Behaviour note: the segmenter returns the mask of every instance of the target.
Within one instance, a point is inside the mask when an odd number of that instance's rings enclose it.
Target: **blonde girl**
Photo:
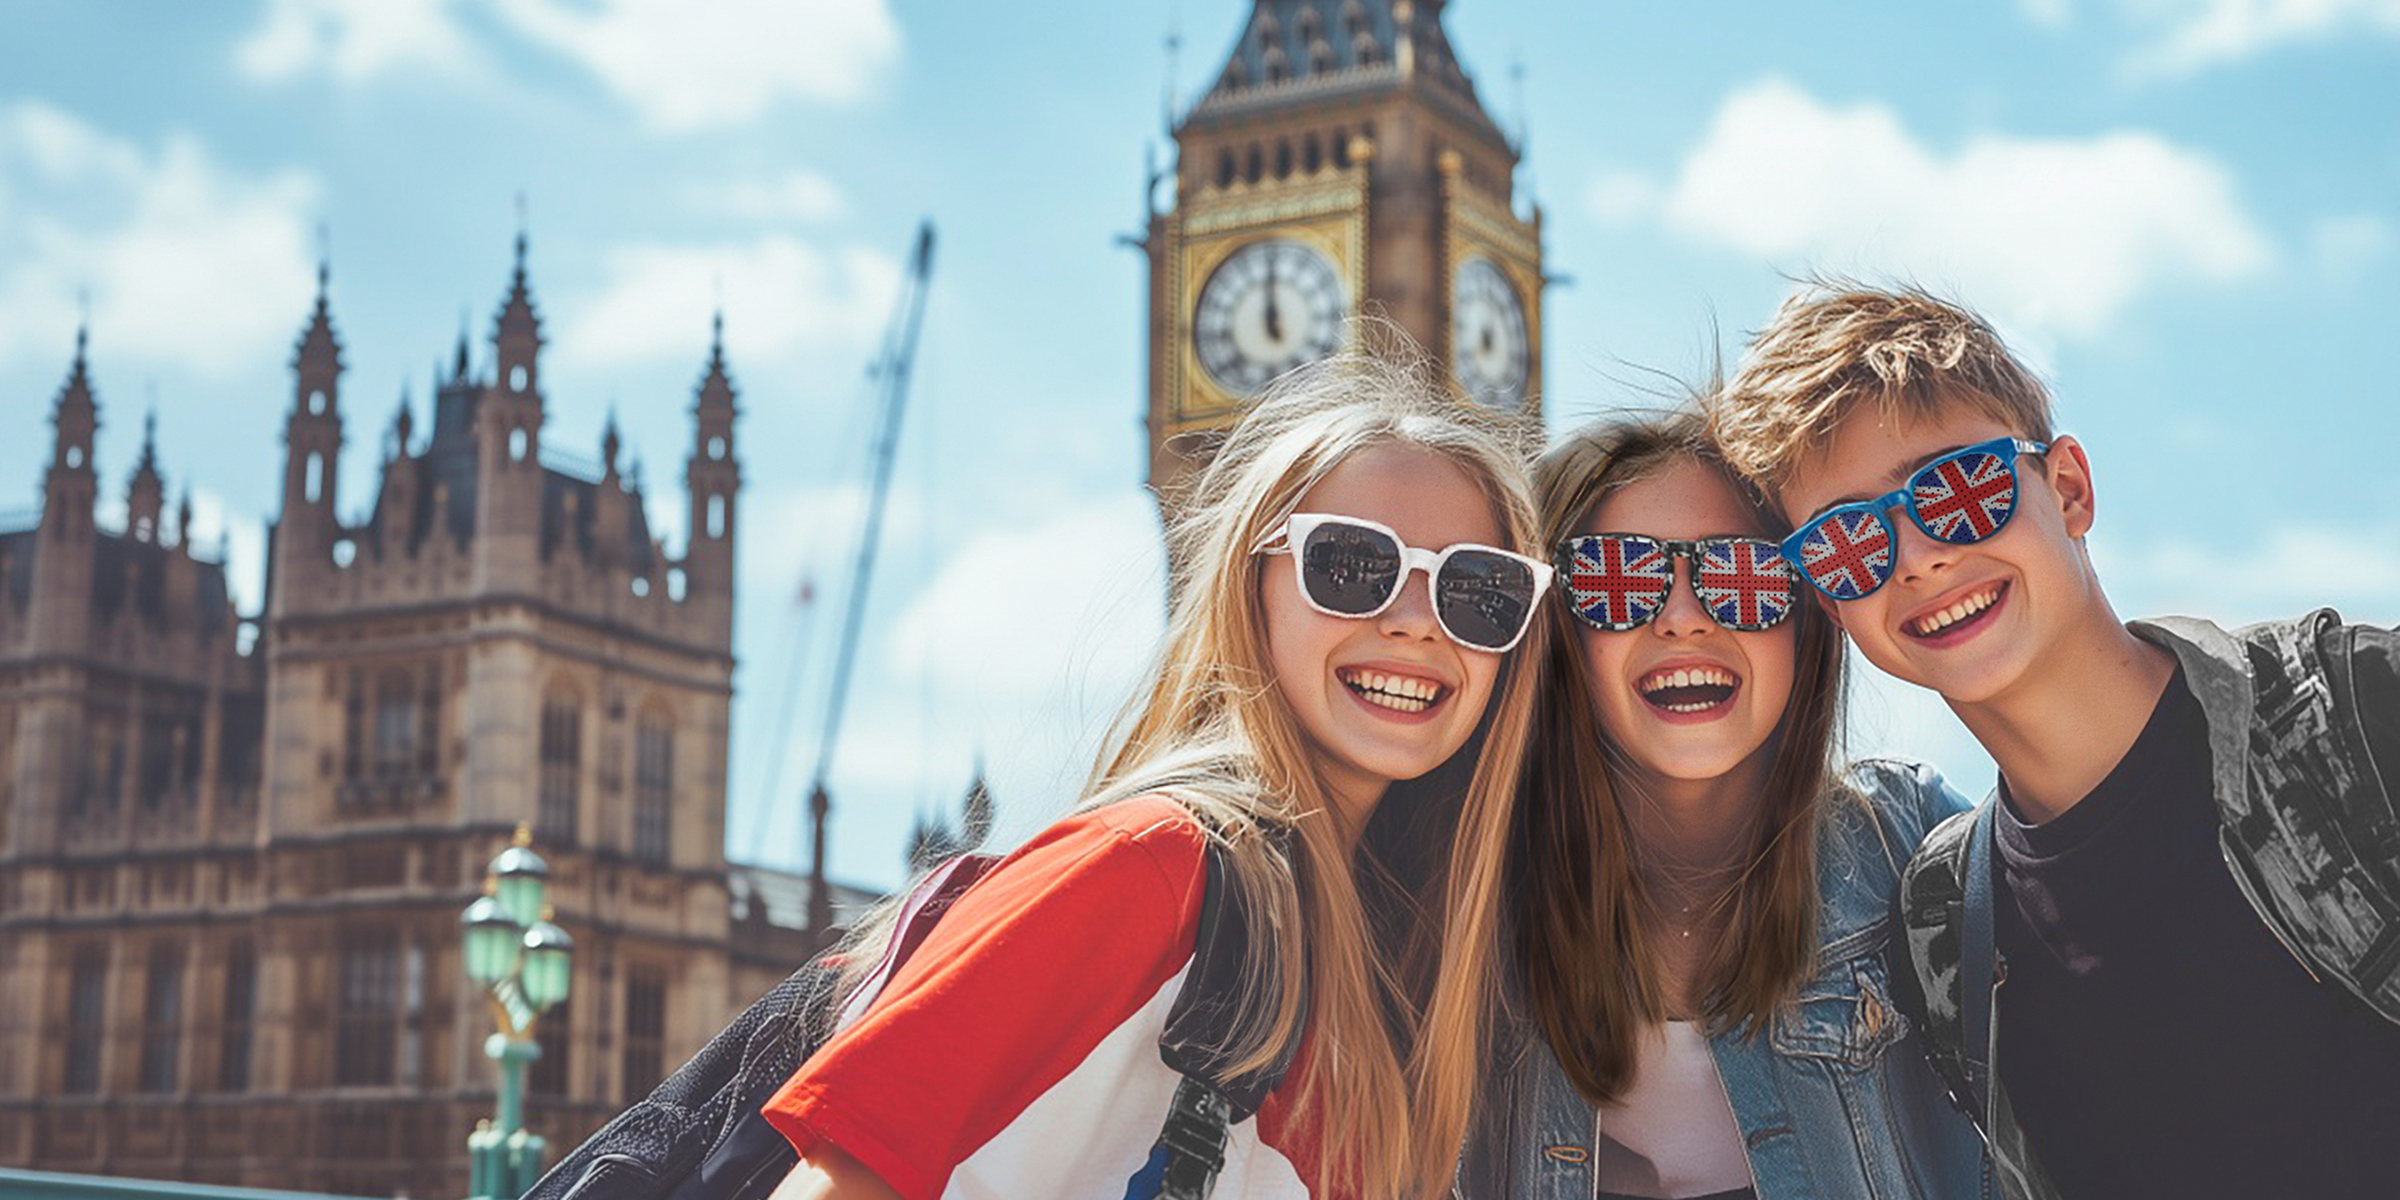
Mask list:
[[[1219,1054],[1236,1074],[1292,1064],[1254,1118],[1234,1125],[1216,1197],[1410,1197],[1446,1191],[1466,1126],[1496,989],[1503,863],[1533,704],[1532,660],[1547,636],[1531,616],[1550,569],[1536,556],[1533,509],[1508,445],[1412,372],[1354,356],[1309,369],[1279,384],[1222,442],[1169,528],[1174,600],[1157,672],[1130,707],[1082,805],[972,887],[859,1021],[813,1058],[766,1109],[802,1154],[779,1197],[1124,1197],[1150,1151],[1178,1079],[1161,1064],[1157,1038],[1190,966],[1213,845],[1238,905],[1245,954]]]

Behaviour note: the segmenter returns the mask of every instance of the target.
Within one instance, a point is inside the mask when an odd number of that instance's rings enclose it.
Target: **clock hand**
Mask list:
[[[1276,256],[1271,250],[1266,256],[1267,273],[1265,284],[1265,307],[1264,316],[1265,332],[1270,340],[1279,342],[1283,339],[1276,298]]]

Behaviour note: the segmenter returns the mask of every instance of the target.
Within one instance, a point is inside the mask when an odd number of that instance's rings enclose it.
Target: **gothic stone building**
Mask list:
[[[577,938],[571,1002],[541,1019],[528,1115],[555,1146],[568,1146],[655,1082],[819,944],[835,894],[821,881],[727,863],[724,832],[738,467],[735,396],[718,337],[696,392],[685,477],[691,517],[678,558],[652,533],[639,484],[620,475],[613,421],[596,470],[544,463],[540,324],[526,280],[523,239],[482,372],[461,339],[420,444],[405,402],[385,440],[374,506],[351,521],[335,511],[345,423],[342,354],[323,285],[298,346],[262,615],[236,614],[222,565],[193,552],[187,498],[169,537],[154,446],[144,445],[121,532],[96,528],[98,408],[82,338],[58,398],[38,526],[0,534],[0,1164],[370,1195],[464,1195],[464,1136],[494,1105],[485,1000],[461,972],[459,912],[477,895],[486,863],[526,821],[551,866],[556,919]]]

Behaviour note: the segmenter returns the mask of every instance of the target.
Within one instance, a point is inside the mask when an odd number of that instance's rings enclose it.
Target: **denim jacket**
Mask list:
[[[1901,866],[1929,828],[1969,805],[1927,765],[1882,759],[1854,764],[1847,781],[1863,804],[1831,796],[1819,831],[1820,942],[1815,975],[1759,1038],[1731,1032],[1710,1039],[1717,1070],[1740,1129],[1759,1200],[1969,1200],[1990,1195],[1982,1146],[1972,1126],[1950,1106],[1922,1056],[1916,1031],[1891,1003],[1892,900]],[[1502,1029],[1493,1071],[1458,1177],[1461,1200],[1588,1200],[1598,1187],[1595,1116],[1529,1023]]]

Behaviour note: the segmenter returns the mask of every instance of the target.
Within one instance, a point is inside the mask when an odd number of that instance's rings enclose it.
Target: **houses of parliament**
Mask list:
[[[54,403],[39,523],[0,535],[0,997],[0,1164],[365,1195],[463,1195],[463,1135],[491,1109],[490,1017],[461,970],[459,912],[480,893],[485,864],[526,823],[550,866],[557,920],[577,938],[573,998],[538,1023],[543,1052],[529,1079],[531,1125],[568,1146],[647,1088],[825,941],[835,908],[860,899],[819,879],[727,862],[725,837],[735,538],[741,480],[735,386],[719,340],[702,355],[684,474],[691,521],[670,558],[608,432],[595,473],[543,461],[542,329],[519,238],[515,268],[481,359],[461,337],[422,434],[405,406],[389,426],[371,510],[336,513],[346,423],[343,351],[324,274],[297,342],[261,614],[237,614],[222,564],[194,551],[188,501],[170,518],[155,446],[147,440],[126,486],[124,529],[98,528],[94,436],[102,416],[81,334]]]
[[[742,479],[735,386],[720,343],[694,350],[687,528],[661,538],[610,434],[590,471],[544,462],[543,336],[521,241],[485,347],[457,346],[422,432],[404,407],[383,440],[372,507],[336,513],[346,423],[342,347],[324,277],[294,350],[262,612],[237,613],[222,564],[196,553],[148,443],[125,486],[125,527],[99,529],[93,439],[101,414],[80,336],[53,404],[39,523],[0,538],[0,1164],[375,1196],[464,1194],[464,1138],[494,1097],[483,997],[461,971],[459,915],[520,822],[551,866],[556,919],[576,940],[572,1000],[540,1020],[528,1123],[563,1149],[643,1092],[821,944],[856,896],[825,880],[728,862],[724,852],[737,516]],[[1492,408],[1538,438],[1541,391],[1542,219],[1513,192],[1520,149],[1491,118],[1446,35],[1441,0],[1253,0],[1220,70],[1175,121],[1176,162],[1140,241],[1148,260],[1147,482],[1165,497],[1274,374],[1342,349],[1367,315],[1401,328],[1448,372],[1460,402]]]

